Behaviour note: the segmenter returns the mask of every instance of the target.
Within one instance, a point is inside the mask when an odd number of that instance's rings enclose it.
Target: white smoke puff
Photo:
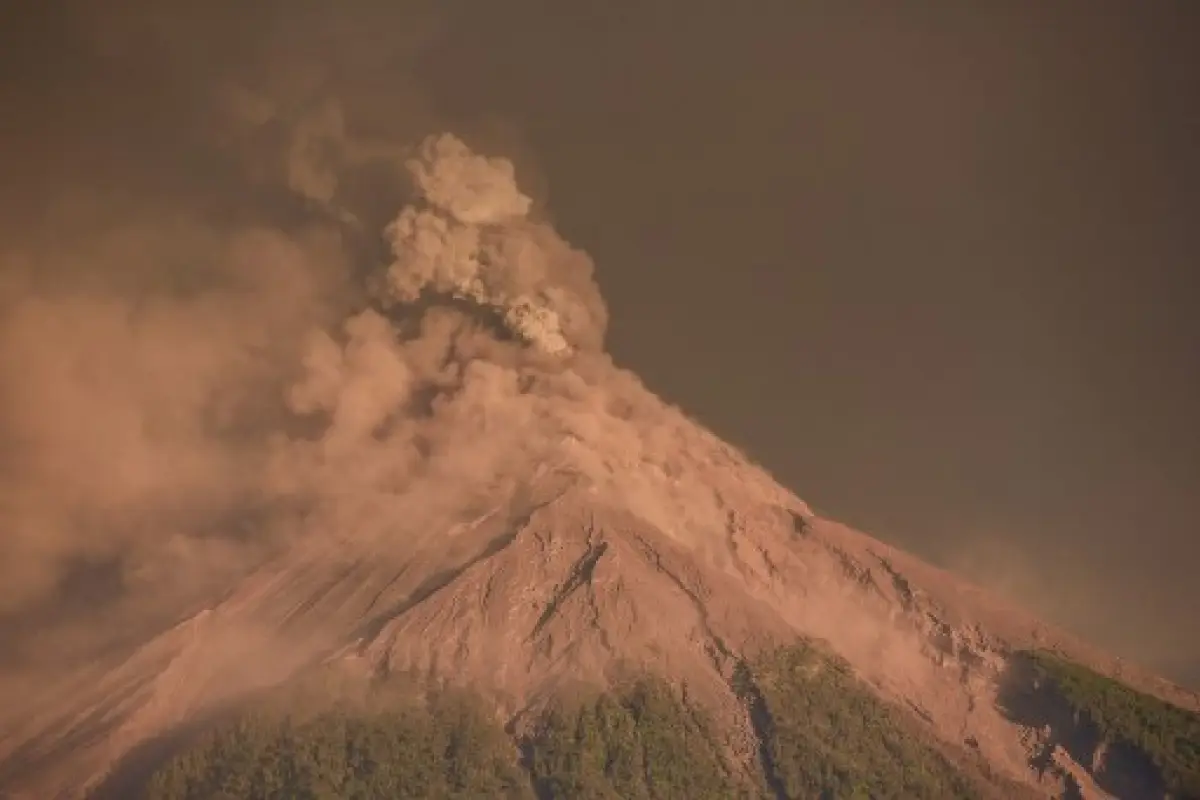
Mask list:
[[[425,288],[483,302],[485,298],[480,276],[481,266],[479,262],[480,233],[478,228],[458,224],[436,212],[405,208],[386,231],[396,260],[388,273],[388,283],[394,298],[404,302],[414,302]]]
[[[453,135],[427,138],[407,165],[424,204],[404,209],[385,231],[395,259],[385,274],[385,300],[412,303],[425,291],[447,295],[498,311],[509,331],[542,352],[556,356],[568,355],[580,348],[597,349],[601,343],[606,315],[598,291],[592,281],[590,260],[563,241],[548,225],[528,219],[532,202],[516,185],[514,167],[508,160],[477,155]]]
[[[472,152],[464,142],[449,133],[429,138],[421,145],[418,157],[409,161],[408,166],[413,179],[426,201],[461,223],[472,225],[496,224],[528,216],[533,201],[517,188],[514,166],[506,159],[481,156]]]
[[[494,295],[507,295],[512,298],[527,296],[543,290],[550,286],[552,277],[552,244],[546,235],[540,235],[547,228],[524,222],[490,227],[484,231],[481,237],[479,261],[488,266],[482,276],[488,292]],[[550,231],[551,237],[558,238]]]
[[[568,354],[572,349],[562,332],[557,314],[549,308],[537,305],[528,298],[520,298],[506,308],[504,319],[507,326],[515,333],[527,341],[536,343],[543,351],[552,355]]]

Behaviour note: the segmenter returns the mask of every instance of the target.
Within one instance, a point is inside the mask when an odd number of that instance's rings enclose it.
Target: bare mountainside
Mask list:
[[[1078,738],[1077,722],[1023,718],[1005,703],[1004,692],[1015,676],[1009,656],[1023,647],[1049,647],[1105,673],[1117,669],[1113,661],[946,574],[852,530],[811,515],[802,503],[680,415],[668,414],[693,462],[691,473],[672,478],[648,465],[627,467],[628,486],[601,483],[569,461],[516,488],[505,487],[475,519],[430,532],[427,548],[413,547],[407,532],[309,542],[257,569],[221,600],[141,647],[123,663],[39,699],[21,714],[8,709],[2,751],[30,782],[29,797],[66,796],[71,788],[98,787],[123,757],[261,688],[280,683],[321,662],[367,675],[397,672],[484,691],[503,719],[519,724],[553,697],[581,685],[605,686],[631,672],[645,671],[685,685],[726,723],[731,749],[749,754],[754,733],[733,684],[737,665],[765,648],[808,636],[825,642],[879,695],[911,712],[918,724],[967,758],[973,750],[996,772],[1056,796],[1064,791],[1066,773],[1101,797],[1088,778],[1093,764],[1077,765],[1065,749],[1054,753],[1060,772],[1034,770],[1040,754]],[[1196,697],[1143,673],[1126,671],[1122,679],[1194,709]]]
[[[169,552],[139,550],[140,564],[170,563],[165,582],[147,584],[123,606],[96,609],[84,626],[95,630],[90,667],[67,661],[5,671],[0,726],[0,790],[15,798],[134,796],[136,781],[181,742],[264,692],[322,670],[352,681],[396,677],[423,691],[454,685],[480,694],[511,736],[521,738],[556,700],[649,674],[680,688],[717,721],[722,752],[749,773],[771,761],[749,665],[779,647],[810,641],[846,666],[856,681],[900,715],[912,737],[925,736],[991,796],[1169,797],[1164,765],[1072,708],[1065,694],[1050,692],[1029,651],[1046,651],[1193,714],[1199,698],[1116,660],[881,542],[820,517],[758,467],[611,363],[601,349],[605,313],[586,260],[534,217],[506,162],[478,157],[455,138],[429,139],[407,163],[419,196],[387,230],[395,260],[373,285],[372,301],[329,331],[310,336],[284,393],[293,427],[275,430],[251,457],[263,476],[254,487],[262,528],[283,531],[250,547],[217,535],[174,542]],[[242,555],[221,578],[169,591],[194,560],[218,546]],[[132,606],[156,610],[124,625]]]

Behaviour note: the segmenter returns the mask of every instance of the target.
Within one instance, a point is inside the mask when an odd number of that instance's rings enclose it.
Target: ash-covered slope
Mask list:
[[[373,680],[392,675],[420,687],[459,685],[480,693],[514,736],[530,728],[553,699],[647,673],[679,686],[716,717],[730,759],[751,764],[763,758],[762,732],[744,682],[749,663],[778,646],[813,640],[849,665],[857,679],[980,781],[981,795],[1099,796],[1117,786],[1129,797],[1165,796],[1157,765],[1109,752],[1117,743],[1092,735],[1085,719],[1019,701],[1033,691],[1020,651],[1046,647],[1106,674],[1119,668],[1114,661],[889,546],[815,515],[755,465],[610,363],[601,350],[605,314],[586,259],[533,217],[507,162],[479,158],[452,136],[428,140],[409,164],[422,198],[387,229],[396,259],[376,280],[374,300],[333,331],[314,333],[287,396],[297,428],[266,438],[260,499],[272,526],[290,531],[218,590],[174,599],[177,624],[96,666],[24,683],[0,715],[0,785],[20,797],[66,797],[115,786],[185,734],[252,697],[321,668]],[[1195,710],[1198,698],[1141,673],[1120,675],[1135,687]]]

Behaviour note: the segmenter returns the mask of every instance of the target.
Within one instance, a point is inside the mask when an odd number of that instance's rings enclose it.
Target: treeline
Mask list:
[[[804,645],[780,649],[743,673],[741,692],[751,703],[762,702],[757,714],[752,713],[764,750],[764,769],[777,792],[789,798],[870,798],[874,800],[922,798],[949,800],[981,796],[976,787],[958,768],[905,724],[896,709],[882,702],[861,685],[846,665]]]
[[[1181,800],[1200,800],[1200,715],[1135,690],[1124,684],[1046,651],[1031,651],[1024,654],[1034,668],[1036,677],[1051,684],[1077,717],[1093,724],[1100,739],[1111,744],[1124,745],[1145,757],[1156,769],[1169,796]]]
[[[687,798],[691,800],[717,800],[755,796],[752,788],[737,780],[716,739],[711,719],[665,684],[655,681],[641,681],[619,693],[603,694],[570,710],[559,706],[550,710],[538,731],[525,744],[526,764],[538,798],[582,798],[586,800],[649,800],[653,798]]]
[[[979,796],[972,783],[935,749],[904,728],[896,710],[874,698],[842,665],[802,645],[781,650],[738,672],[738,690],[750,709],[760,747],[754,774],[735,765],[711,718],[685,699],[680,691],[654,679],[635,682],[618,691],[551,708],[528,738],[515,743],[477,702],[461,695],[445,695],[428,704],[374,710],[331,710],[303,717],[262,711],[215,730],[155,772],[143,795],[148,800],[366,800],[370,798],[504,798],[610,800],[762,798],[893,798],[941,800]]]
[[[148,800],[370,800],[377,798],[531,798],[527,777],[515,763],[508,738],[463,697],[445,696],[426,707],[416,706],[372,712],[337,710],[296,718],[273,712],[256,713],[213,731],[160,769],[151,778],[144,794]]]

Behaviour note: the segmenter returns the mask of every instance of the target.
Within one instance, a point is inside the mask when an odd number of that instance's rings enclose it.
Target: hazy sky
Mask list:
[[[505,5],[457,24],[424,66],[436,101],[466,117],[488,110],[518,125],[547,177],[551,208],[564,232],[593,254],[612,314],[610,349],[655,387],[763,461],[816,508],[943,563],[965,566],[1104,643],[1200,684],[1200,351],[1195,289],[1200,285],[1200,8],[1187,3],[1057,5],[1052,3],[758,3],[754,13],[592,11],[518,13]],[[467,73],[445,67],[464,60],[481,65]]]
[[[373,53],[418,37],[425,47],[411,63],[379,58],[368,70],[399,105],[500,143],[535,183],[562,233],[592,255],[611,312],[610,351],[651,386],[765,464],[817,510],[984,580],[1109,647],[1200,686],[1200,432],[1200,317],[1195,313],[1200,228],[1200,5],[1162,0],[1154,3],[753,3],[749,4],[461,2],[435,15],[436,27],[368,24]],[[34,220],[64,180],[176,188],[175,173],[205,174],[207,163],[189,138],[202,74],[234,75],[255,38],[267,37],[285,14],[231,11],[196,24],[196,41],[160,55],[174,69],[147,69],[155,56],[99,69],[123,45],[105,31],[135,26],[138,2],[75,4],[91,12],[55,16],[58,3],[24,4],[41,11],[8,11],[0,76],[0,202],[6,231]],[[395,4],[356,2],[345,14],[388,16]]]

